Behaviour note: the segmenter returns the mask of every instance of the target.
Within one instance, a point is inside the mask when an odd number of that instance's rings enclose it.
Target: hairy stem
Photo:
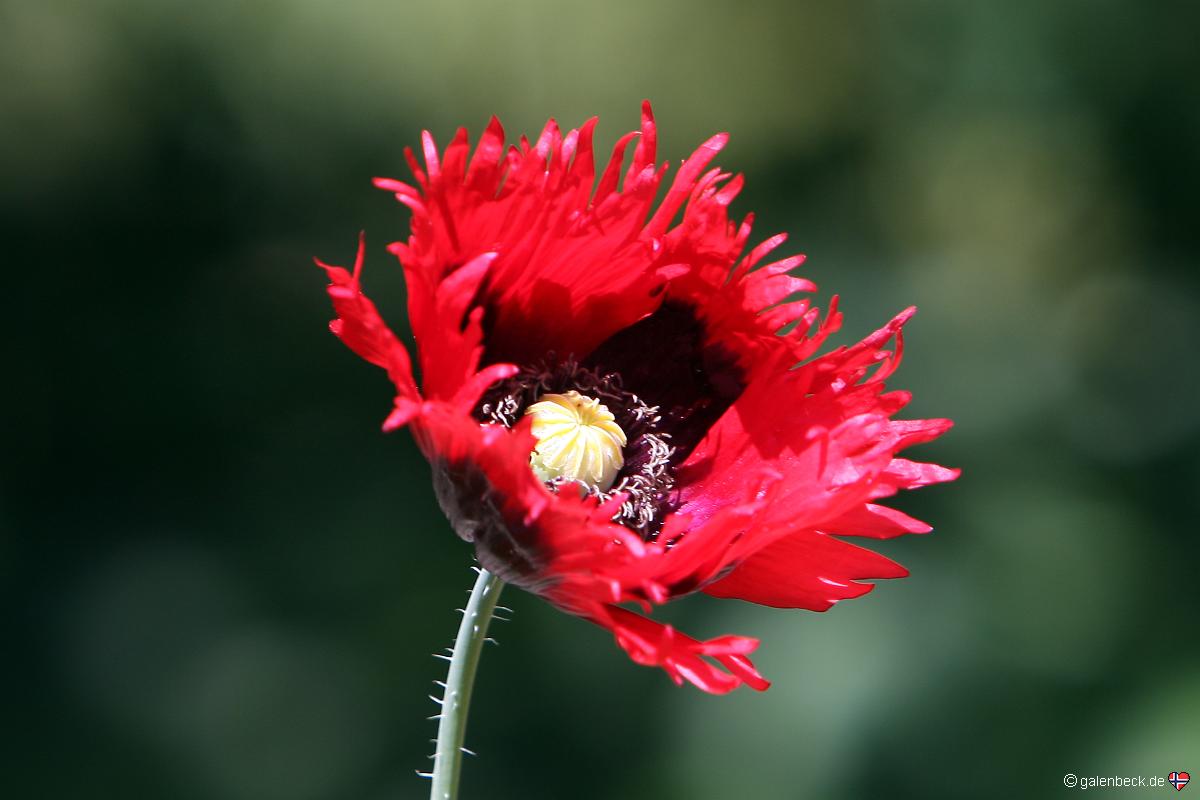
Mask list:
[[[431,800],[457,800],[464,739],[474,679],[487,633],[503,584],[500,579],[481,568],[465,608],[453,648],[441,706],[434,766],[432,777]]]

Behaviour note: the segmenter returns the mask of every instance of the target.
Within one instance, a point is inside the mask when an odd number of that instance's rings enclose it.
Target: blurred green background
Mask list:
[[[898,500],[938,532],[886,544],[914,575],[821,615],[692,598],[665,611],[699,637],[734,632],[762,637],[758,663],[775,687],[714,699],[628,662],[605,633],[513,590],[504,599],[516,612],[484,659],[468,741],[464,798],[918,798],[1063,796],[1062,775],[1200,773],[1200,674],[1196,666],[1200,293],[1197,187],[1200,183],[1200,6],[1194,3],[1063,2],[474,3],[107,0],[0,3],[0,214],[7,270],[6,414],[0,520],[5,796],[284,800],[421,798],[434,728],[427,694],[445,666],[428,655],[448,644],[470,576],[470,553],[439,516],[425,466],[407,434],[381,435],[391,387],[326,332],[330,312],[312,256],[348,263],[360,228],[368,231],[368,288],[394,323],[403,327],[404,287],[385,244],[406,235],[407,214],[368,179],[405,173],[401,153],[428,126],[443,144],[459,123],[477,133],[494,112],[514,138],[553,115],[568,127],[600,115],[599,150],[637,125],[640,99],[651,98],[661,126],[661,157],[677,161],[717,129],[733,135],[718,163],[749,180],[736,212],[757,211],[757,239],[786,230],[822,294],[841,293],[849,342],[911,303],[920,307],[895,386],[915,391],[912,415],[953,416],[959,427],[919,455],[966,469],[961,481]]]

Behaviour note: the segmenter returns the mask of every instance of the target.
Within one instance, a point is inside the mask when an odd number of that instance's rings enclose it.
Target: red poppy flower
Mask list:
[[[728,138],[714,135],[681,165],[657,210],[653,204],[668,167],[656,164],[656,126],[646,103],[640,130],[622,137],[596,185],[592,141],[595,119],[563,135],[552,119],[536,141],[506,148],[502,125],[493,118],[472,154],[463,128],[441,155],[428,131],[423,134],[424,168],[406,151],[416,185],[385,178],[374,181],[412,211],[410,237],[390,247],[405,271],[420,384],[408,353],[361,290],[362,242],[352,271],[325,264],[337,318],[330,327],[357,354],[388,371],[397,391],[385,431],[408,425],[432,467],[437,498],[459,536],[474,544],[479,563],[505,580],[610,630],[632,659],[713,693],[769,686],[747,657],[759,642],[737,635],[698,641],[621,605],[643,609],[696,591],[778,607],[820,610],[873,589],[861,579],[904,577],[904,567],[836,536],[883,538],[931,530],[926,524],[875,502],[898,491],[954,479],[958,471],[896,457],[907,446],[931,440],[951,427],[949,419],[894,421],[910,395],[883,386],[901,359],[901,328],[914,311],[910,308],[858,344],[814,355],[841,320],[834,300],[824,317],[801,296],[815,285],[788,273],[804,260],[799,255],[758,266],[786,237],[778,234],[744,253],[752,218],[735,223],[727,214],[743,180],[707,167]],[[626,150],[636,139],[632,162],[621,179]]]

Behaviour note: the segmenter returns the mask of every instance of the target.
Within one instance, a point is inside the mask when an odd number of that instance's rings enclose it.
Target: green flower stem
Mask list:
[[[457,800],[464,739],[474,679],[487,633],[503,584],[501,580],[480,567],[454,643],[442,701],[430,796],[431,800]]]

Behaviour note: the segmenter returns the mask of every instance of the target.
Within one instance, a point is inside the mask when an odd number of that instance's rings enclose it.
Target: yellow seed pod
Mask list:
[[[605,492],[610,488],[624,462],[622,449],[627,443],[626,435],[606,406],[594,399],[573,390],[560,394],[546,394],[528,408],[526,414],[533,417],[532,434],[538,440],[529,463],[542,481],[561,479],[578,481]]]

